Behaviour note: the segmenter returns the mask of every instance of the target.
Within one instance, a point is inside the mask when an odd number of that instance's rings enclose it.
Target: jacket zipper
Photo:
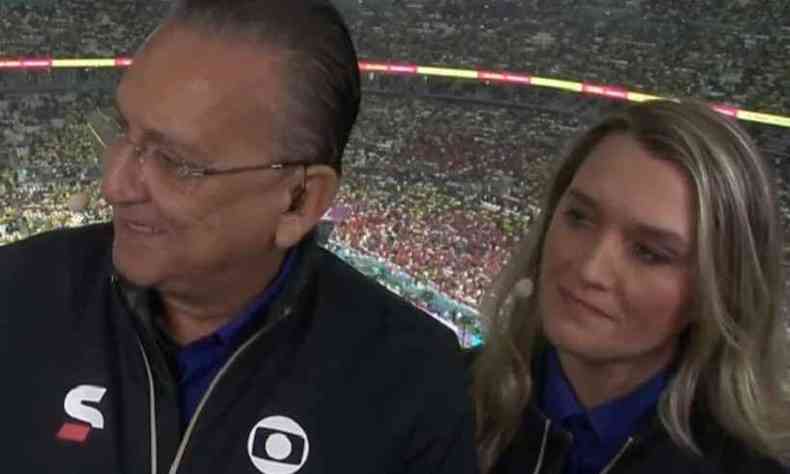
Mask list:
[[[156,402],[154,385],[154,381],[150,364],[141,341],[138,336],[138,344],[143,357],[144,362],[149,385],[149,415],[150,437],[151,472],[151,474],[157,474],[157,442],[156,419]]]
[[[627,441],[612,460],[607,464],[601,472],[601,474],[608,474],[609,472],[614,466],[623,456],[629,447],[634,443],[634,437],[629,437]]]
[[[286,318],[291,312],[289,307],[283,316],[263,327],[246,342],[234,352],[230,359],[226,362],[214,378],[202,398],[189,424],[170,469],[168,474],[176,474],[195,425],[210,395],[218,382],[237,358],[254,342],[263,335],[270,331],[276,324]],[[156,402],[154,380],[149,360],[142,343],[138,335],[138,344],[143,358],[149,384],[149,413],[151,465],[151,474],[157,474],[157,442],[156,419]],[[117,277],[114,273],[110,278],[112,285],[117,284]]]
[[[139,336],[137,336],[137,341],[143,360],[146,371],[146,374],[149,387],[149,420],[150,442],[151,474],[157,474],[157,446],[158,442],[157,438],[156,421],[156,398],[154,380],[149,359]],[[113,272],[110,276],[111,285],[117,290],[118,276]]]
[[[217,384],[235,361],[247,348],[259,338],[271,330],[276,324],[284,319],[288,314],[262,328],[256,333],[246,342],[234,352],[230,359],[226,362],[214,378],[199,403],[184,435],[182,439],[173,462],[170,467],[169,474],[176,474],[184,455],[192,433],[200,415],[206,403]]]
[[[544,431],[541,443],[541,446],[537,463],[533,474],[539,474],[544,460],[545,450],[547,443],[548,436],[551,424],[551,420],[547,419],[545,423]],[[629,447],[634,443],[634,437],[629,437],[627,441],[610,462],[603,469],[600,474],[608,474],[615,465],[623,456]]]
[[[545,450],[547,443],[548,436],[550,429],[551,423],[551,419],[546,419],[545,424],[540,450],[537,463],[533,474],[539,474],[544,460]]]

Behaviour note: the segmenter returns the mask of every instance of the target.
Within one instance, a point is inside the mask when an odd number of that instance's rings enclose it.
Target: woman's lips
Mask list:
[[[598,306],[585,300],[569,290],[560,286],[559,288],[559,292],[564,299],[572,304],[578,305],[587,311],[608,319],[615,319],[610,314],[602,309]]]

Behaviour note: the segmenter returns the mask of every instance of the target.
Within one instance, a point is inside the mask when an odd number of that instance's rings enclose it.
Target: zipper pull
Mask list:
[[[605,467],[600,474],[608,474],[618,461],[620,461],[623,456],[631,445],[635,442],[635,437],[631,436],[616,455]]]

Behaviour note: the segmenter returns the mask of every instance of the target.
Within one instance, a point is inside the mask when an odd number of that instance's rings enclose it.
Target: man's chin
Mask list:
[[[159,281],[160,277],[159,273],[146,262],[144,257],[130,258],[120,253],[117,248],[113,248],[113,263],[115,274],[124,280],[136,286],[145,287],[152,287]]]

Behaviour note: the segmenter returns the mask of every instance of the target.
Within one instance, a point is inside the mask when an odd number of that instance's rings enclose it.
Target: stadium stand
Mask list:
[[[542,185],[565,144],[579,128],[620,103],[561,92],[444,78],[434,79],[366,74],[363,110],[346,157],[347,171],[338,203],[346,215],[337,221],[329,243],[380,259],[459,302],[474,308],[511,248],[537,214]],[[382,61],[519,71],[574,80],[582,79],[670,95],[686,95],[790,116],[790,70],[786,66],[786,51],[790,50],[790,4],[784,0],[736,1],[723,8],[711,0],[696,2],[690,11],[687,2],[530,0],[487,2],[479,0],[343,1],[363,58]],[[109,210],[98,194],[100,154],[88,117],[98,109],[109,105],[117,72],[82,70],[66,71],[0,71],[0,243],[13,241],[49,229],[109,219]],[[109,0],[101,3],[73,0],[27,2],[0,0],[0,57],[117,57],[130,55],[167,8],[164,1]],[[781,205],[786,227],[790,229],[790,129],[759,125],[747,125],[777,171]],[[75,192],[87,197],[87,207],[73,205]],[[406,295],[425,308],[423,291]]]

